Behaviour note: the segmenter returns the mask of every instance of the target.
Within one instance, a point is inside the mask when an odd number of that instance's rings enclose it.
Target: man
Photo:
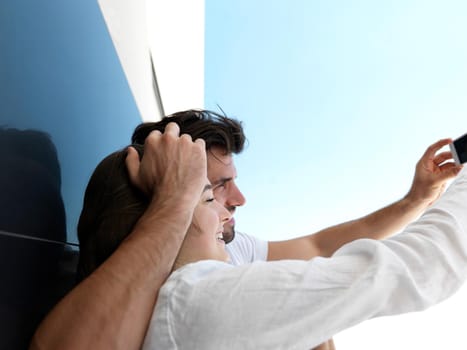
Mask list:
[[[157,194],[144,217],[139,221],[133,233],[105,263],[63,300],[44,322],[37,332],[31,348],[91,348],[136,349],[140,347],[159,288],[168,273],[192,214],[189,203],[193,204],[193,196],[181,196],[176,186],[185,186],[183,181],[189,181],[186,170],[193,166],[196,171],[203,171],[196,168],[201,141],[192,142],[190,137],[184,135],[178,138],[178,127],[168,123],[172,121],[180,122],[182,133],[189,133],[189,126],[203,120],[207,112],[189,111],[164,119],[159,126],[166,132],[162,135],[153,125],[144,125],[137,129],[134,142],[145,140],[145,153],[140,165],[135,151],[130,151],[128,159],[129,173],[135,184],[151,193],[151,185],[162,179],[164,184],[174,192],[174,199],[169,194],[169,190]],[[318,255],[329,256],[344,243],[360,237],[382,238],[404,226],[439,196],[446,181],[460,170],[451,163],[441,164],[451,156],[447,152],[434,156],[435,151],[450,140],[442,140],[428,149],[418,164],[413,184],[407,196],[395,203],[363,218],[327,229],[313,235],[287,241],[265,243],[240,234],[229,249],[234,263],[242,263],[263,258],[273,260],[286,258],[305,259]],[[232,121],[217,115],[220,120],[228,121],[223,129],[240,141],[237,146],[219,144],[217,139],[213,142],[206,140],[208,176],[214,186],[216,199],[232,212],[239,206],[244,205],[245,200],[235,183],[236,173],[231,154],[242,151],[244,137],[242,131],[232,127]],[[231,221],[226,229],[226,240],[233,238],[235,222]],[[174,169],[172,164],[180,164],[185,171]],[[161,227],[159,222],[167,223],[170,230]],[[191,134],[194,140],[202,136]],[[189,152],[194,152],[195,156],[190,159]],[[176,205],[178,193],[180,204]],[[359,236],[351,235],[356,232]]]
[[[398,231],[420,214],[431,203],[441,194],[446,178],[439,178],[435,172],[440,164],[451,157],[450,152],[444,152],[430,162],[429,156],[425,155],[418,165],[412,188],[404,198],[382,209],[362,218],[325,229],[315,234],[285,241],[267,242],[239,232],[235,235],[234,218],[224,226],[224,239],[229,242],[226,246],[233,264],[238,265],[260,260],[303,259],[307,260],[317,256],[329,257],[344,244],[359,238],[382,239]],[[163,131],[168,122],[175,122],[180,126],[182,134],[190,134],[194,139],[201,138],[206,141],[208,172],[208,177],[212,184],[215,198],[233,214],[238,206],[245,204],[245,198],[234,182],[237,175],[232,155],[240,153],[243,149],[245,138],[241,124],[234,120],[210,111],[190,110],[176,113],[159,122],[142,124],[137,127],[132,138],[133,143],[143,144],[147,135],[154,130]],[[334,349],[333,343],[331,339],[319,349]],[[447,164],[443,169],[450,168],[452,164]]]
[[[224,227],[224,240],[228,243],[227,248],[234,264],[248,263],[257,260],[303,259],[309,259],[315,256],[331,256],[335,249],[352,240],[363,237],[377,239],[381,239],[400,230],[428,207],[443,192],[445,183],[459,168],[450,163],[442,164],[447,160],[452,158],[450,152],[444,152],[436,156],[427,151],[417,165],[412,187],[406,196],[394,203],[365,217],[328,228],[314,234],[286,241],[265,242],[241,233],[235,235],[234,218]],[[189,110],[176,113],[155,123],[143,123],[136,128],[132,138],[133,143],[144,144],[146,138],[154,129],[162,132],[169,121],[179,124],[181,134],[189,134],[193,139],[202,138],[206,143],[208,171],[208,177],[213,185],[215,198],[233,214],[238,206],[245,204],[245,198],[235,183],[237,175],[232,155],[242,152],[245,138],[241,124],[234,120],[210,111]],[[444,140],[432,146],[432,150],[448,144],[451,140]],[[358,231],[358,236],[353,235]]]

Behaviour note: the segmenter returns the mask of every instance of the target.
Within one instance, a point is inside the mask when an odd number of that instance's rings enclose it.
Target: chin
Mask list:
[[[230,260],[230,259],[229,255],[225,252],[225,254],[222,254],[219,259],[216,259],[223,262],[229,262]]]

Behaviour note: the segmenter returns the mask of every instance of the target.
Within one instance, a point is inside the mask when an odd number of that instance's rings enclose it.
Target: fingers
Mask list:
[[[449,162],[444,164],[439,167],[441,171],[440,175],[439,176],[441,181],[446,181],[455,177],[461,171],[462,167],[462,166],[457,165],[454,163]]]
[[[453,159],[452,153],[449,151],[442,152],[438,154],[435,153],[441,149],[441,148],[453,142],[451,138],[446,138],[440,140],[428,147],[422,159],[423,164],[431,164],[432,169],[438,168],[441,171],[442,175],[439,179],[445,181],[457,175],[462,168],[452,162],[443,163]]]
[[[199,138],[193,141],[192,136],[188,134],[180,134],[180,129],[179,125],[174,122],[171,122],[167,124],[163,133],[157,130],[153,130],[146,138],[145,142],[149,144],[156,144],[160,142],[160,141],[164,139],[167,141],[171,142],[178,139],[178,140],[186,142],[186,144],[195,143],[200,149],[205,150],[206,145],[204,140]],[[152,147],[147,145],[146,147]]]
[[[450,138],[446,138],[440,140],[428,147],[423,156],[423,158],[427,157],[431,159],[435,157],[436,152],[442,148],[442,147],[447,145],[452,142],[452,139]]]
[[[186,192],[195,193],[201,192],[207,175],[206,155],[204,139],[193,141],[191,136],[187,134],[180,135],[180,126],[172,122],[167,124],[163,132],[154,130],[146,138],[144,146],[144,155],[139,159],[137,150],[129,146],[126,161],[130,181],[146,194],[157,194],[158,198],[172,197],[177,193],[185,198]],[[194,203],[200,199],[194,197]]]
[[[447,160],[452,159],[452,153],[448,151],[447,151],[436,155],[433,159],[433,162],[437,165],[439,165]]]
[[[150,132],[148,136],[146,138],[145,143],[149,143],[158,141],[163,135],[171,137],[178,138],[179,136],[180,130],[179,125],[173,122],[171,122],[167,124],[165,128],[164,133],[162,133],[158,130],[154,130]]]
[[[204,139],[199,138],[194,141],[194,142],[200,146],[204,149],[205,149],[206,145],[205,147],[205,143]]]
[[[180,133],[180,128],[177,123],[171,122],[167,124],[165,128],[164,134],[173,136],[178,137]]]
[[[453,178],[458,174],[462,167],[457,166],[452,160],[452,155],[450,151],[439,152],[441,148],[451,143],[452,139],[446,138],[438,141],[428,147],[422,157],[417,164],[412,186],[407,197],[414,201],[414,203],[425,203],[430,206],[440,196],[443,191],[447,181]]]

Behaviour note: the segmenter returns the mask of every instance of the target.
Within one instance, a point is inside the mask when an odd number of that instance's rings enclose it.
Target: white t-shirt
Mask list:
[[[266,261],[268,252],[268,242],[259,239],[249,235],[236,231],[234,240],[226,245],[226,250],[230,257],[230,262],[234,265],[240,265],[254,262],[255,261]]]
[[[345,245],[330,258],[317,257],[309,261],[289,260],[270,262],[260,262],[238,266],[210,260],[189,264],[174,272],[161,289],[144,344],[143,349],[243,349],[309,349],[329,339],[334,335],[365,320],[380,316],[404,313],[424,309],[452,295],[467,278],[467,169],[464,169],[445,194],[415,222],[409,225],[401,234],[383,241],[361,239]]]

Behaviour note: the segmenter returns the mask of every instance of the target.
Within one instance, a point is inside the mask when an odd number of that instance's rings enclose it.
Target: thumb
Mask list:
[[[138,153],[135,148],[131,147],[128,147],[127,152],[127,156],[125,160],[126,165],[131,182],[135,185],[139,186],[139,177],[138,177],[140,165],[140,161]]]
[[[462,170],[463,166],[461,165],[456,165],[453,163],[448,163],[443,165],[439,168],[442,170],[442,175],[441,177],[443,181],[446,181],[457,176],[460,171]]]

